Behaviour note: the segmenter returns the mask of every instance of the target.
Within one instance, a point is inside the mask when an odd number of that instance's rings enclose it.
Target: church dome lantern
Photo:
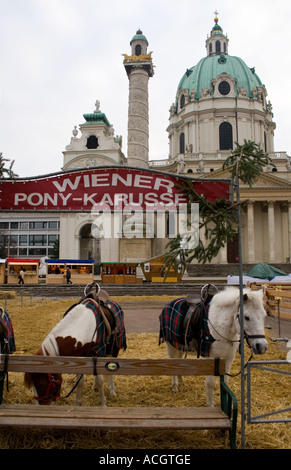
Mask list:
[[[144,54],[145,56],[147,53],[147,48],[149,44],[147,39],[143,34],[141,30],[139,29],[133,37],[130,43],[132,50],[132,55],[139,56]]]
[[[214,20],[215,24],[211,31],[210,35],[211,36],[207,38],[206,42],[207,56],[211,56],[223,54],[228,54],[228,43],[229,41],[226,35],[223,34],[223,30],[222,28],[218,23],[218,21],[217,12],[215,12],[216,15]]]

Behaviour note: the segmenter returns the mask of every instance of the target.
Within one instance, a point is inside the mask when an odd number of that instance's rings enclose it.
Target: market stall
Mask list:
[[[103,284],[131,284],[142,283],[142,278],[137,277],[137,269],[138,263],[126,263],[103,262],[101,265],[101,280]]]
[[[7,258],[7,268],[8,272],[7,277],[7,284],[38,284],[39,270],[39,259],[27,259]]]
[[[74,284],[87,284],[93,282],[94,278],[94,260],[85,260],[63,259],[46,259],[45,262],[47,266],[46,280],[46,284],[67,284],[67,271],[69,268],[70,276],[70,282]]]
[[[176,282],[181,281],[184,273],[184,269],[182,269],[177,273],[175,273],[173,268],[170,269],[166,277],[165,276],[167,270],[163,262],[163,255],[160,255],[147,260],[140,263],[143,273],[147,281],[156,282]]]
[[[5,282],[5,276],[6,260],[4,259],[0,259],[0,284],[4,284]]]

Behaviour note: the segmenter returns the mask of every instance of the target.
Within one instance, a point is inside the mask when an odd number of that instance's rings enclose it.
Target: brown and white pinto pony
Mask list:
[[[108,294],[100,288],[98,284],[92,283],[85,287],[85,297],[67,311],[62,319],[51,331],[46,337],[36,354],[51,356],[97,356],[101,357],[110,356],[117,357],[120,349],[126,349],[126,336],[123,311],[117,303],[110,300]],[[37,373],[25,373],[25,383],[28,388],[33,387],[35,403],[43,405],[53,404],[56,399],[60,397],[62,378],[60,374]],[[99,392],[100,405],[105,407],[106,401],[104,390],[104,380],[102,375],[96,375],[94,383],[94,389]],[[76,405],[81,405],[84,380],[83,376],[77,376],[76,380],[77,386]],[[116,395],[112,376],[110,376],[109,383],[110,395]]]

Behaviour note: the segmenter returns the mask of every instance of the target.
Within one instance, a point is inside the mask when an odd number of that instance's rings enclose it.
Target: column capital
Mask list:
[[[262,202],[262,206],[264,211],[265,211],[270,208],[274,208],[274,205],[275,201],[271,200],[267,201]]]

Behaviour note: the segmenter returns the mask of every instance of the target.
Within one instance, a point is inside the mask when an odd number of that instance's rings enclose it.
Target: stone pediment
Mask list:
[[[96,155],[84,155],[78,156],[71,160],[65,165],[63,166],[62,170],[64,171],[74,169],[85,168],[89,168],[104,165],[104,166],[109,165],[115,165],[120,163],[120,162],[108,156],[95,154]]]
[[[260,174],[258,179],[254,185],[252,189],[286,189],[291,191],[291,181],[284,178],[282,178],[271,172],[264,172]],[[229,172],[226,170],[220,169],[215,171],[208,174],[204,174],[203,177],[208,178],[229,178]],[[241,182],[240,187],[244,189],[250,188],[242,183]]]

